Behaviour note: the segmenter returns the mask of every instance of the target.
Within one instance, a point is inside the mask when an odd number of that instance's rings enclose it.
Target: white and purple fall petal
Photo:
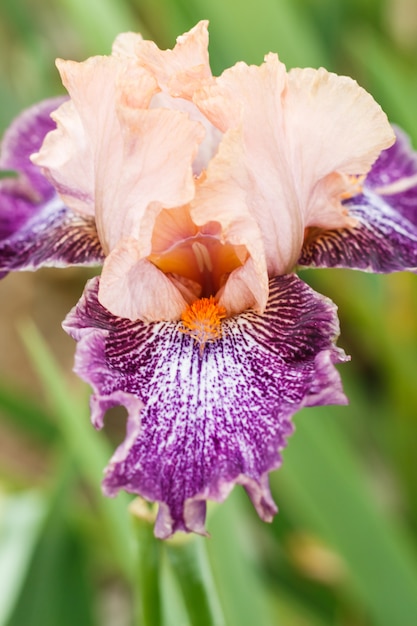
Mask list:
[[[236,483],[244,485],[262,519],[270,521],[276,510],[268,489],[268,473],[280,465],[280,452],[292,430],[291,416],[302,407],[346,402],[339,375],[333,364],[346,360],[344,353],[333,345],[339,330],[335,306],[326,298],[316,293],[293,274],[271,279],[268,305],[262,315],[249,311],[222,321],[222,337],[200,349],[198,342],[185,332],[182,321],[146,323],[113,316],[98,301],[98,278],[91,281],[79,303],[66,319],[63,327],[78,342],[75,371],[93,387],[92,418],[96,427],[101,428],[106,410],[122,403],[128,410],[127,437],[108,465],[104,482],[104,492],[111,496],[123,489],[161,503],[155,531],[162,539],[179,530],[204,532],[206,499],[222,501]]]

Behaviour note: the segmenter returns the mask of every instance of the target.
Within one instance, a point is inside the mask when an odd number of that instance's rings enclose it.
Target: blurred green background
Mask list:
[[[227,502],[210,510],[209,529],[213,538],[194,542],[199,550],[207,547],[214,595],[226,626],[412,626],[417,623],[417,278],[412,275],[373,276],[347,271],[304,271],[301,277],[339,304],[342,333],[340,344],[353,358],[340,369],[351,406],[309,409],[296,415],[296,432],[284,454],[284,467],[272,475],[270,484],[281,511],[271,525],[260,523],[241,489],[237,487]],[[109,418],[105,433],[95,433],[88,423],[87,389],[70,373],[75,345],[60,329],[60,322],[81,293],[88,272],[78,269],[7,276],[0,285],[0,626],[129,626],[140,621],[134,598],[138,587],[132,528],[126,510],[127,496],[108,501],[100,495],[101,471],[123,432],[124,413],[115,411]],[[1,131],[22,108],[45,97],[63,92],[53,62],[57,56],[79,60],[93,54],[108,53],[115,34],[124,30],[139,31],[163,47],[172,47],[177,36],[192,27],[199,19],[210,18],[210,54],[215,74],[238,60],[260,64],[265,53],[276,50],[287,66],[320,66],[355,77],[380,102],[391,120],[406,129],[417,147],[417,1],[411,0],[146,0],[0,0],[0,127]],[[160,570],[161,614],[142,623],[170,626],[207,623],[187,617],[187,590],[182,590],[168,549],[149,539],[145,546],[156,553]],[[141,589],[159,603],[157,589],[151,586],[156,567],[141,579]],[[32,323],[41,331],[45,344],[41,343]]]

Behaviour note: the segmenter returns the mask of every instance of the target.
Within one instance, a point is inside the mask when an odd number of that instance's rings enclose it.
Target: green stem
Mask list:
[[[225,621],[220,601],[213,577],[205,545],[207,539],[194,535],[179,537],[165,543],[165,547],[176,578],[180,586],[191,626],[225,626]]]
[[[161,549],[161,542],[154,537],[153,530],[155,519],[151,511],[142,499],[138,498],[131,503],[129,509],[133,516],[133,524],[137,541],[137,564],[136,568],[139,596],[138,618],[140,626],[162,626],[162,605],[160,587]]]

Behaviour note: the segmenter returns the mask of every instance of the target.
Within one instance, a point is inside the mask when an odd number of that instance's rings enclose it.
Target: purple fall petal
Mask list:
[[[412,150],[407,136],[401,131],[397,130],[397,142],[390,148],[382,152],[365,181],[363,193],[347,201],[346,205],[351,216],[357,219],[358,225],[354,228],[326,231],[311,228],[308,234],[298,264],[302,266],[350,268],[383,273],[406,270],[417,270],[417,156]]]
[[[391,193],[382,197],[402,216],[417,227],[417,154],[412,148],[410,140],[406,133],[395,126],[396,137],[397,137],[395,144],[387,150],[383,151],[367,177],[367,187],[376,193],[380,190],[384,188],[389,192],[389,186],[393,184],[397,185],[400,180],[407,180],[413,183],[408,189],[396,191],[395,186],[391,187]]]
[[[31,163],[29,156],[39,149],[46,134],[56,126],[49,115],[63,102],[64,98],[55,98],[40,103],[23,112],[11,125],[3,138],[0,170],[12,170],[17,172],[17,177],[0,179],[0,277],[13,270],[34,269],[43,265],[57,265],[94,264],[102,260],[102,249],[97,237],[94,221],[76,215],[65,206],[57,195],[55,189],[45,178],[38,167]]]
[[[303,406],[346,402],[334,364],[347,358],[333,343],[339,331],[335,305],[314,291],[293,274],[273,279],[270,284],[270,298],[263,316],[250,312],[223,321],[223,338],[205,346],[203,352],[190,336],[180,332],[181,322],[142,323],[114,317],[97,302],[98,278],[90,282],[83,297],[64,323],[65,330],[78,341],[75,371],[93,386],[92,417],[95,427],[102,427],[105,410],[117,404],[124,404],[128,411],[127,436],[108,466],[103,484],[105,493],[112,495],[123,489],[160,503],[155,535],[164,539],[177,530],[204,532],[205,499],[223,501],[236,483],[244,485],[262,519],[270,521],[277,510],[268,487],[268,473],[281,464],[280,452],[293,428],[290,417]]]

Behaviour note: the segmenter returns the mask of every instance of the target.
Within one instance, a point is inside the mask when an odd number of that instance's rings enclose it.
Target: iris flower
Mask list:
[[[280,453],[293,429],[291,416],[302,407],[346,402],[336,364],[348,359],[335,343],[339,330],[335,305],[305,284],[295,273],[297,267],[345,267],[381,273],[417,268],[417,162],[404,134],[394,132],[377,102],[353,80],[321,69],[294,69],[288,71],[275,54],[268,54],[260,67],[238,63],[215,78],[209,67],[207,22],[202,22],[178,39],[174,49],[163,51],[137,34],[125,33],[117,37],[110,56],[93,57],[81,63],[58,60],[57,66],[70,97],[45,101],[23,113],[5,134],[1,167],[18,171],[18,176],[0,182],[0,273],[43,266],[102,265],[101,276],[89,281],[81,298],[64,322],[64,328],[77,342],[75,371],[94,388],[91,403],[93,425],[101,429],[107,409],[123,404],[128,412],[126,437],[106,468],[103,489],[109,497],[123,489],[160,504],[154,534],[165,539],[177,530],[205,532],[206,499],[223,501],[236,483],[244,486],[262,520],[270,521],[277,510],[268,487],[268,473],[280,465]]]

